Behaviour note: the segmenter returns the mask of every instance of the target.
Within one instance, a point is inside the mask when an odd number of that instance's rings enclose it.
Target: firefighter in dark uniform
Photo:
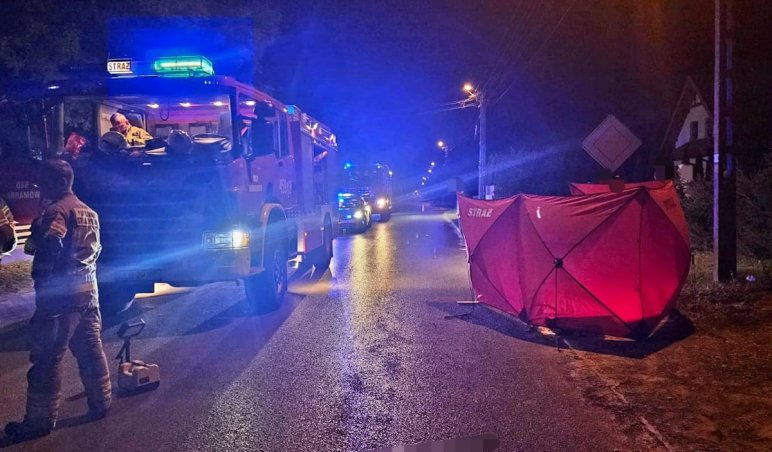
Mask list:
[[[98,215],[72,193],[73,173],[69,164],[61,160],[49,160],[43,162],[40,174],[41,197],[50,202],[33,224],[31,236],[25,245],[25,251],[33,255],[32,273],[36,294],[36,310],[30,323],[30,359],[32,366],[28,373],[28,384],[26,414],[23,422],[12,422],[6,425],[5,432],[11,440],[21,441],[49,434],[55,425],[61,396],[61,361],[68,347],[75,356],[88,402],[88,418],[94,420],[104,417],[111,404],[111,381],[101,340],[101,319],[98,307],[98,294],[96,280],[96,262],[101,250]]]
[[[10,210],[4,200],[0,197],[0,260],[4,253],[10,253],[15,248],[17,240],[14,227],[14,220]]]

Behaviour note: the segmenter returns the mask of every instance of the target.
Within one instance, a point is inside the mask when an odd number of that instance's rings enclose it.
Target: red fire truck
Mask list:
[[[347,163],[344,165],[345,175],[345,185],[343,190],[361,195],[372,207],[372,214],[377,216],[378,220],[384,222],[389,221],[392,210],[393,195],[392,188],[392,178],[393,174],[388,165],[377,163],[378,164],[364,165]]]
[[[181,286],[193,286],[217,281],[244,280],[247,302],[258,311],[276,308],[286,292],[289,272],[310,264],[325,269],[331,261],[335,219],[336,138],[329,128],[292,105],[287,105],[247,84],[214,73],[211,63],[204,57],[170,57],[148,62],[125,60],[107,62],[110,75],[92,80],[69,80],[48,85],[31,104],[40,114],[26,115],[43,121],[32,126],[44,131],[45,156],[61,155],[70,160],[76,173],[75,192],[100,214],[103,251],[98,266],[100,301],[106,311],[119,311],[128,307],[137,292],[152,292],[156,281]],[[119,112],[134,126],[144,129],[154,138],[131,142],[115,131],[110,119]]]

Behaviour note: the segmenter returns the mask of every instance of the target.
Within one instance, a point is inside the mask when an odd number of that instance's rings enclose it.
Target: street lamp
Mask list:
[[[448,153],[449,149],[446,143],[442,140],[438,140],[437,142],[437,146],[443,151],[444,155],[444,165],[447,165]]]

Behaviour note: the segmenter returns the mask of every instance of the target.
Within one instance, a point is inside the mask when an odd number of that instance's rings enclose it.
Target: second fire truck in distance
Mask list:
[[[345,187],[341,192],[346,192],[355,193],[361,195],[372,208],[372,215],[380,221],[384,222],[389,220],[392,212],[392,172],[387,165],[378,163],[369,165],[355,165],[348,163],[343,166],[346,173]]]

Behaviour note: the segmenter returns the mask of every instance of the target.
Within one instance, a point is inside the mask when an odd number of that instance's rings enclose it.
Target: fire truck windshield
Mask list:
[[[374,167],[353,167],[348,170],[349,178],[349,182],[355,186],[369,186],[383,184],[386,179],[386,170]]]
[[[118,97],[96,98],[78,97],[66,98],[64,102],[64,134],[66,140],[72,132],[88,139],[96,138],[110,131],[116,130],[116,126],[110,120],[115,113],[120,113],[127,119],[131,126],[143,129],[155,138],[167,138],[173,130],[181,130],[192,136],[204,134],[215,134],[231,139],[232,135],[230,104],[226,96],[204,99],[147,97],[134,96],[130,97]]]
[[[36,141],[48,141],[47,147],[55,153],[63,151],[76,158],[81,152],[88,153],[103,146],[102,140],[109,132],[113,132],[112,141],[122,138],[114,133],[122,134],[130,148],[142,149],[152,144],[165,143],[174,131],[181,131],[193,138],[203,136],[208,139],[220,137],[232,142],[233,131],[229,96],[215,93],[209,96],[200,95],[196,97],[143,95],[119,96],[92,96],[86,95],[66,96],[46,111],[45,121],[51,128],[51,133]]]

